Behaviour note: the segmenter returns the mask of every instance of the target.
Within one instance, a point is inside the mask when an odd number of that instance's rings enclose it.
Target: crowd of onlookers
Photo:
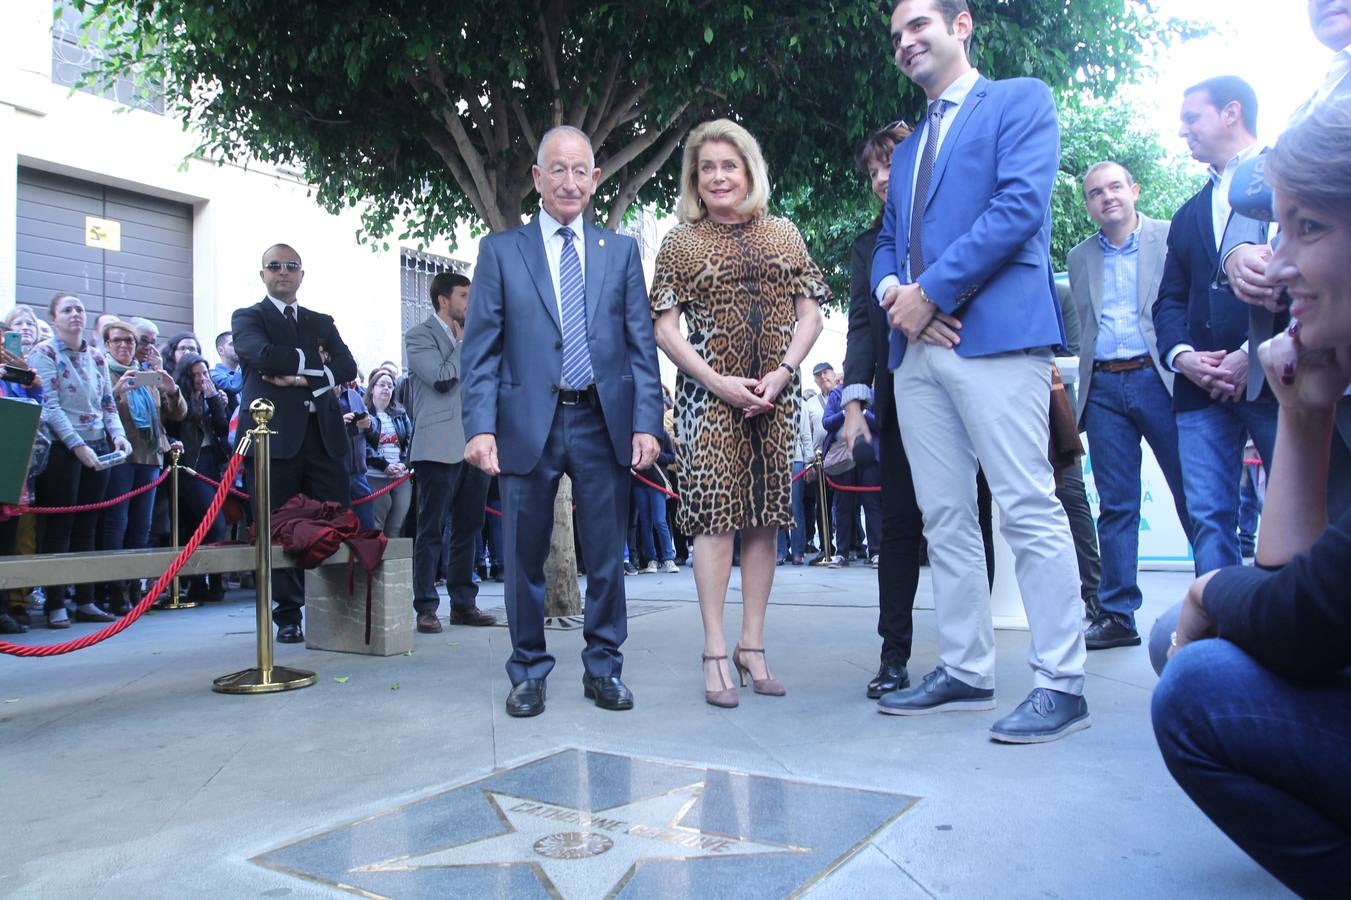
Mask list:
[[[203,342],[190,330],[163,337],[157,325],[146,318],[105,313],[92,319],[78,296],[60,291],[42,312],[21,303],[5,314],[0,330],[9,335],[3,357],[8,378],[0,381],[0,396],[42,405],[21,506],[0,506],[0,556],[168,547],[174,539],[168,482],[155,483],[176,452],[181,466],[178,545],[183,544],[209,507],[240,431],[253,424],[238,406],[243,378],[229,330],[214,336],[214,364],[206,359]],[[415,535],[416,501],[408,455],[415,423],[407,405],[407,380],[398,363],[387,359],[361,379],[339,387],[338,396],[351,445],[347,460],[355,511],[363,526],[396,538]],[[11,590],[0,601],[0,633],[22,633],[39,614],[48,628],[68,628],[72,622],[107,623],[129,612],[149,585],[140,581],[110,581],[83,585],[50,585],[27,591]],[[689,557],[688,541],[674,530],[665,492],[677,484],[669,436],[661,459],[641,475],[658,488],[634,479],[626,573],[675,572]],[[503,579],[500,508],[495,479],[488,492],[486,521],[476,543],[474,579]],[[181,592],[190,602],[222,601],[228,587],[253,588],[253,573],[185,578]],[[208,528],[204,541],[246,540],[251,517],[249,504],[230,498]],[[24,512],[22,506],[51,508],[93,505],[130,494],[135,495],[95,511],[56,514]],[[446,521],[439,583],[443,583],[453,522]]]

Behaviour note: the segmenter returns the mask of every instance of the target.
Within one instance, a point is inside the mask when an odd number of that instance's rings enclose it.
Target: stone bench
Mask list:
[[[350,551],[344,544],[319,567],[305,572],[305,620],[306,646],[313,649],[391,656],[413,650],[415,617],[412,602],[412,539],[390,539],[381,565],[371,577],[372,624],[370,645],[365,643],[365,604],[367,577],[360,565],[355,566],[352,593],[347,592]],[[0,590],[25,589],[52,584],[70,584],[159,578],[178,555],[173,549],[154,549],[0,557]],[[249,544],[203,546],[184,564],[180,577],[253,570],[255,563],[255,548]],[[272,567],[279,569],[295,567],[279,546],[272,547]]]

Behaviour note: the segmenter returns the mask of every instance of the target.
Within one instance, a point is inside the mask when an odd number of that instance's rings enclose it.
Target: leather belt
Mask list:
[[[1152,364],[1152,358],[1148,354],[1132,358],[1103,361],[1094,361],[1093,371],[1111,373],[1119,373],[1141,369]]]
[[[598,399],[594,383],[582,390],[558,389],[560,403],[565,406],[596,406]]]

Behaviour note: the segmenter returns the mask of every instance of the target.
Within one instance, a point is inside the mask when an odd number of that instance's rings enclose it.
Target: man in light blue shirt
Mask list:
[[[1137,582],[1141,495],[1141,439],[1148,441],[1169,486],[1182,526],[1190,539],[1190,523],[1184,502],[1176,423],[1170,402],[1174,374],[1160,363],[1151,310],[1161,279],[1167,252],[1168,222],[1151,219],[1135,211],[1140,188],[1126,168],[1114,162],[1101,162],[1089,168],[1083,184],[1086,211],[1100,229],[1071,250],[1068,259],[1071,294],[1082,327],[1077,407],[1080,424],[1087,430],[1095,481],[1101,502],[1098,526],[1102,573],[1098,597],[1102,612],[1084,633],[1088,650],[1140,644],[1133,616],[1143,600]]]

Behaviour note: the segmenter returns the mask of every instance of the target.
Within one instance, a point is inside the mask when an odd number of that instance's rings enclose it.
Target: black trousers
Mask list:
[[[1101,563],[1095,526],[1084,485],[1081,462],[1077,459],[1073,465],[1060,472],[1060,483],[1056,490],[1056,494],[1067,514],[1076,552],[1077,564],[1081,582],[1081,599],[1091,608],[1096,606],[1101,574]]]
[[[452,609],[465,610],[475,607],[479,587],[472,581],[476,540],[483,526],[490,476],[474,466],[465,462],[450,464],[424,460],[413,461],[418,499],[418,515],[414,549],[414,607],[417,612],[435,612],[440,604],[435,585],[442,548],[443,524],[450,521],[451,535],[447,575],[447,587]]]
[[[86,468],[71,449],[60,441],[53,441],[47,469],[38,478],[35,491],[36,505],[54,507],[83,505],[104,501],[110,472]],[[95,511],[70,514],[43,515],[39,517],[40,534],[38,551],[44,554],[93,551],[96,547],[97,528],[100,514]],[[44,612],[51,613],[64,607],[65,585],[47,585]],[[76,601],[80,604],[93,603],[95,584],[76,584]],[[89,442],[90,447],[97,455],[111,451],[111,441]]]
[[[309,414],[303,443],[297,455],[286,459],[272,458],[270,469],[270,505],[273,510],[301,493],[314,500],[350,504],[350,482],[346,456],[330,457],[325,448],[315,414]],[[277,626],[301,624],[304,599],[304,571],[297,569],[273,570],[271,581],[274,605],[273,620]],[[257,497],[252,454],[245,466],[246,491],[253,497]],[[259,539],[267,540],[268,536],[258,535]]]
[[[882,640],[881,661],[885,664],[906,666],[910,658],[913,640],[913,606],[918,584],[923,540],[923,520],[915,496],[912,474],[894,417],[890,417],[878,434],[880,444],[882,527],[881,549],[878,569],[879,605],[878,633]],[[988,581],[992,587],[994,575],[994,557],[992,515],[992,495],[983,474],[978,471],[977,480],[978,513],[985,552]]]

